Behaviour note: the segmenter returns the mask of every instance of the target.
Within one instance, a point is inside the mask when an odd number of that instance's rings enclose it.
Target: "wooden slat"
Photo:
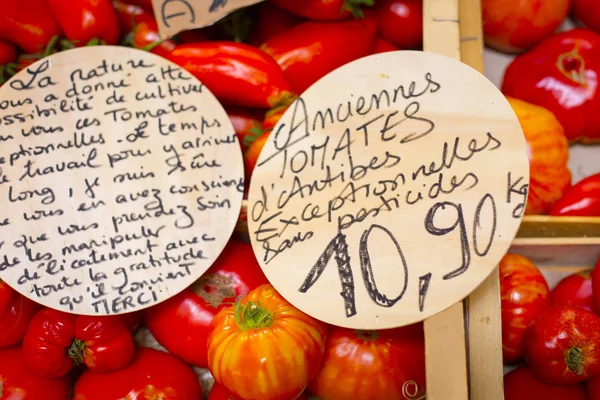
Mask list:
[[[585,237],[600,237],[600,217],[561,217],[543,216],[525,216],[517,234],[517,238],[562,238]]]
[[[463,301],[438,314],[424,321],[426,355],[427,400],[468,400],[468,388],[465,331]],[[424,51],[435,53],[460,60],[459,11],[459,5],[458,0],[424,0],[424,30],[423,43]]]
[[[467,326],[470,398],[474,400],[500,400],[504,399],[503,386],[503,374],[500,287],[498,267],[491,274],[467,299]],[[461,61],[482,73],[484,72],[483,51],[484,47],[482,27],[481,8],[481,0],[459,0],[461,52]]]

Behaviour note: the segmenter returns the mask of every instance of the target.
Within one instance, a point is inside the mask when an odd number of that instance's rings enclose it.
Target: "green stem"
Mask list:
[[[341,12],[349,11],[355,18],[364,18],[364,14],[361,7],[364,6],[374,6],[374,0],[345,0],[342,8]]]
[[[356,332],[359,338],[368,341],[373,341],[379,339],[380,336],[378,332],[374,330],[356,330]]]
[[[268,327],[273,323],[274,315],[263,307],[260,303],[255,304],[255,303],[251,301],[244,305],[241,304],[241,301],[238,301],[235,307],[235,316],[236,322],[241,330],[246,331],[246,330],[259,329]]]
[[[75,365],[79,365],[83,364],[84,360],[84,354],[86,346],[84,342],[78,339],[75,339],[67,351],[69,357],[73,359]]]
[[[569,370],[576,373],[581,376],[583,367],[583,352],[580,348],[576,347],[572,347],[566,351],[566,358],[565,362]]]

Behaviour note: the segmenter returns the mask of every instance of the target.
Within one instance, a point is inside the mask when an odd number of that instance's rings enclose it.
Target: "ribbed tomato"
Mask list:
[[[30,322],[41,306],[18,293],[0,279],[0,348],[10,346],[19,343],[23,338]]]
[[[331,327],[328,334],[323,361],[319,371],[309,385],[309,391],[320,399],[329,400],[344,400],[348,399],[359,400],[384,399],[389,400],[421,399],[426,395],[425,378],[425,354],[423,325],[420,323],[400,328],[375,331],[360,331],[338,327]]]
[[[531,322],[543,311],[550,306],[550,291],[547,283],[540,271],[531,261],[524,257],[516,254],[507,254],[502,259],[499,266],[501,293],[502,335],[503,349],[503,357],[505,362],[515,362],[523,358],[525,349],[525,337],[526,331]]]
[[[268,283],[251,291],[241,300],[234,305],[220,311],[211,324],[211,332],[208,339],[208,362],[210,371],[215,379],[235,396],[243,399],[284,400],[294,399],[301,395],[319,368],[323,355],[327,332],[327,325],[303,313],[288,302]]]

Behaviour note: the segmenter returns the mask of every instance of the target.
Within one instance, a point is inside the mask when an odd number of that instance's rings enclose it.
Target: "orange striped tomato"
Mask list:
[[[237,398],[271,400],[287,400],[299,398],[316,373],[322,360],[327,333],[327,325],[305,314],[290,304],[269,284],[264,284],[251,291],[241,300],[234,305],[220,311],[212,321],[208,341],[208,366],[215,380]]]

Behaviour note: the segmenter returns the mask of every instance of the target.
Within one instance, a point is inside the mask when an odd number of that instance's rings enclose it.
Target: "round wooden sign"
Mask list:
[[[0,89],[0,277],[19,292],[43,305],[68,312],[91,315],[119,314],[143,309],[173,296],[197,280],[217,258],[232,234],[241,207],[244,181],[242,154],[234,130],[226,113],[215,97],[192,75],[171,62],[150,53],[123,47],[103,46],[82,48],[61,52],[37,62],[19,73]]]
[[[248,221],[252,244],[268,279],[292,304],[313,317],[335,325],[360,329],[383,329],[415,323],[441,311],[465,298],[488,276],[506,252],[519,227],[527,196],[529,167],[526,144],[518,119],[501,92],[480,73],[453,59],[425,52],[400,51],[365,57],[336,70],[312,86],[287,110],[265,145],[252,178],[249,194]]]

